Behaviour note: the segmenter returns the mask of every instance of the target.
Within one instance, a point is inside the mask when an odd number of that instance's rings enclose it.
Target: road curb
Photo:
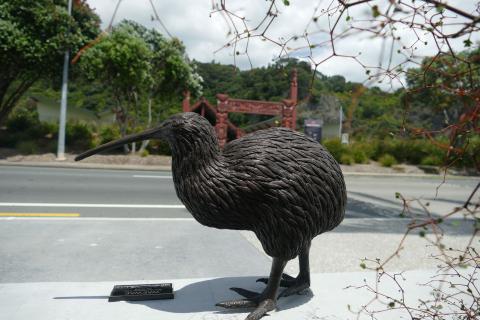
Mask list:
[[[171,166],[163,165],[144,165],[114,164],[89,163],[73,162],[64,162],[60,161],[56,162],[15,162],[0,160],[0,166],[13,166],[36,167],[64,168],[77,169],[98,169],[121,170],[155,171],[171,171]],[[390,177],[413,177],[434,178],[443,179],[445,175],[441,174],[428,174],[406,173],[389,173],[367,172],[353,172],[343,171],[343,176],[367,176]],[[476,176],[452,175],[448,174],[444,178],[449,179],[472,179],[479,178]]]

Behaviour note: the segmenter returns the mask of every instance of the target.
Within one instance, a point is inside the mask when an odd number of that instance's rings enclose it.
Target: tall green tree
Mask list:
[[[138,37],[132,28],[128,26],[115,27],[111,34],[106,37],[99,43],[85,52],[80,59],[79,65],[87,78],[105,83],[112,92],[115,107],[113,109],[116,115],[116,120],[119,126],[122,136],[127,135],[128,124],[130,117],[130,113],[138,113],[138,109],[139,97],[150,84],[153,81],[150,74],[151,68],[149,61],[152,54],[147,45],[142,38]]]
[[[67,0],[0,0],[0,124],[4,121],[28,88],[40,78],[52,78],[60,75],[64,52],[68,48],[75,52],[98,34],[100,19],[88,6],[84,0],[75,1],[73,8],[72,16],[67,15]]]
[[[112,93],[116,118],[122,136],[142,125],[149,125],[152,117],[152,105],[158,115],[172,100],[180,102],[183,90],[190,90],[194,95],[198,95],[201,89],[199,77],[185,55],[185,49],[178,39],[167,40],[161,34],[154,30],[149,30],[135,22],[124,21],[113,28],[112,32],[98,43],[83,54],[79,63],[81,69],[87,78],[99,81],[107,85]],[[143,121],[146,117],[148,121]]]
[[[202,79],[197,73],[195,64],[191,63],[185,51],[185,47],[178,38],[167,39],[160,33],[154,29],[148,29],[141,25],[135,22],[126,20],[122,22],[118,27],[123,27],[132,28],[136,33],[147,45],[151,52],[150,61],[150,74],[152,81],[148,89],[148,105],[154,104],[154,110],[158,114],[165,114],[167,117],[171,105],[178,105],[184,91],[188,89],[193,97],[199,96],[202,91]]]

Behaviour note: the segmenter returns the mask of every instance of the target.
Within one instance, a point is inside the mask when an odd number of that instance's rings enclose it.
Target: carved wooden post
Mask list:
[[[183,92],[184,98],[182,102],[182,106],[183,112],[189,112],[190,110],[190,92],[187,90]]]
[[[298,95],[297,70],[295,69],[293,69],[291,81],[290,86],[290,93],[289,100],[292,100],[296,106],[297,103]]]
[[[204,118],[205,116],[205,108],[206,98],[202,96],[201,99],[202,104],[201,106],[200,113]]]
[[[297,74],[297,70],[293,69],[292,77],[290,87],[290,94],[289,101],[290,99],[293,103],[292,125],[290,128],[293,130],[297,129],[296,128],[296,107],[298,100],[298,89]]]
[[[227,124],[228,114],[226,105],[228,100],[228,95],[222,94],[217,94],[217,102],[216,123],[215,127],[217,135],[219,141],[220,147],[223,148],[227,141],[227,130],[228,126]]]
[[[293,130],[295,129],[294,116],[295,111],[296,107],[293,101],[291,100],[283,100],[282,119],[282,126]]]

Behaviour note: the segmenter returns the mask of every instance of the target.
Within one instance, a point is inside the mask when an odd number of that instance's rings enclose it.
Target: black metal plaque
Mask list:
[[[173,288],[172,283],[162,283],[160,284],[148,284],[126,285],[115,285],[109,297],[109,302],[122,301],[120,300],[129,301],[156,300],[165,299],[174,299]]]

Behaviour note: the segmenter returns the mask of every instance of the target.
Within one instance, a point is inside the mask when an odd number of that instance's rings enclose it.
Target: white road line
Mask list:
[[[86,208],[149,208],[172,209],[182,209],[186,207],[183,205],[179,205],[145,204],[147,205],[139,204],[102,204],[80,203],[11,203],[1,202],[0,207],[63,207]]]
[[[24,220],[47,221],[53,221],[51,220],[60,221],[73,221],[71,220],[80,221],[171,221],[175,222],[190,221],[197,221],[193,218],[141,218],[107,217],[72,217],[68,218],[62,217],[6,217],[0,217],[0,221],[5,220]]]
[[[125,217],[46,217],[0,217],[0,221],[5,220],[27,220],[50,221],[54,220],[65,221],[70,221],[74,220],[83,221],[143,221],[175,221],[179,222],[184,221],[197,221],[193,218],[157,218],[153,217],[151,218],[147,217],[141,218],[131,217],[133,218]],[[377,221],[381,222],[386,221],[390,221],[409,222],[410,220],[403,218],[346,218],[342,224],[343,225],[356,225],[358,222],[358,220],[369,221]]]
[[[165,176],[149,175],[133,175],[134,178],[150,178],[167,179],[172,179],[172,176]]]

